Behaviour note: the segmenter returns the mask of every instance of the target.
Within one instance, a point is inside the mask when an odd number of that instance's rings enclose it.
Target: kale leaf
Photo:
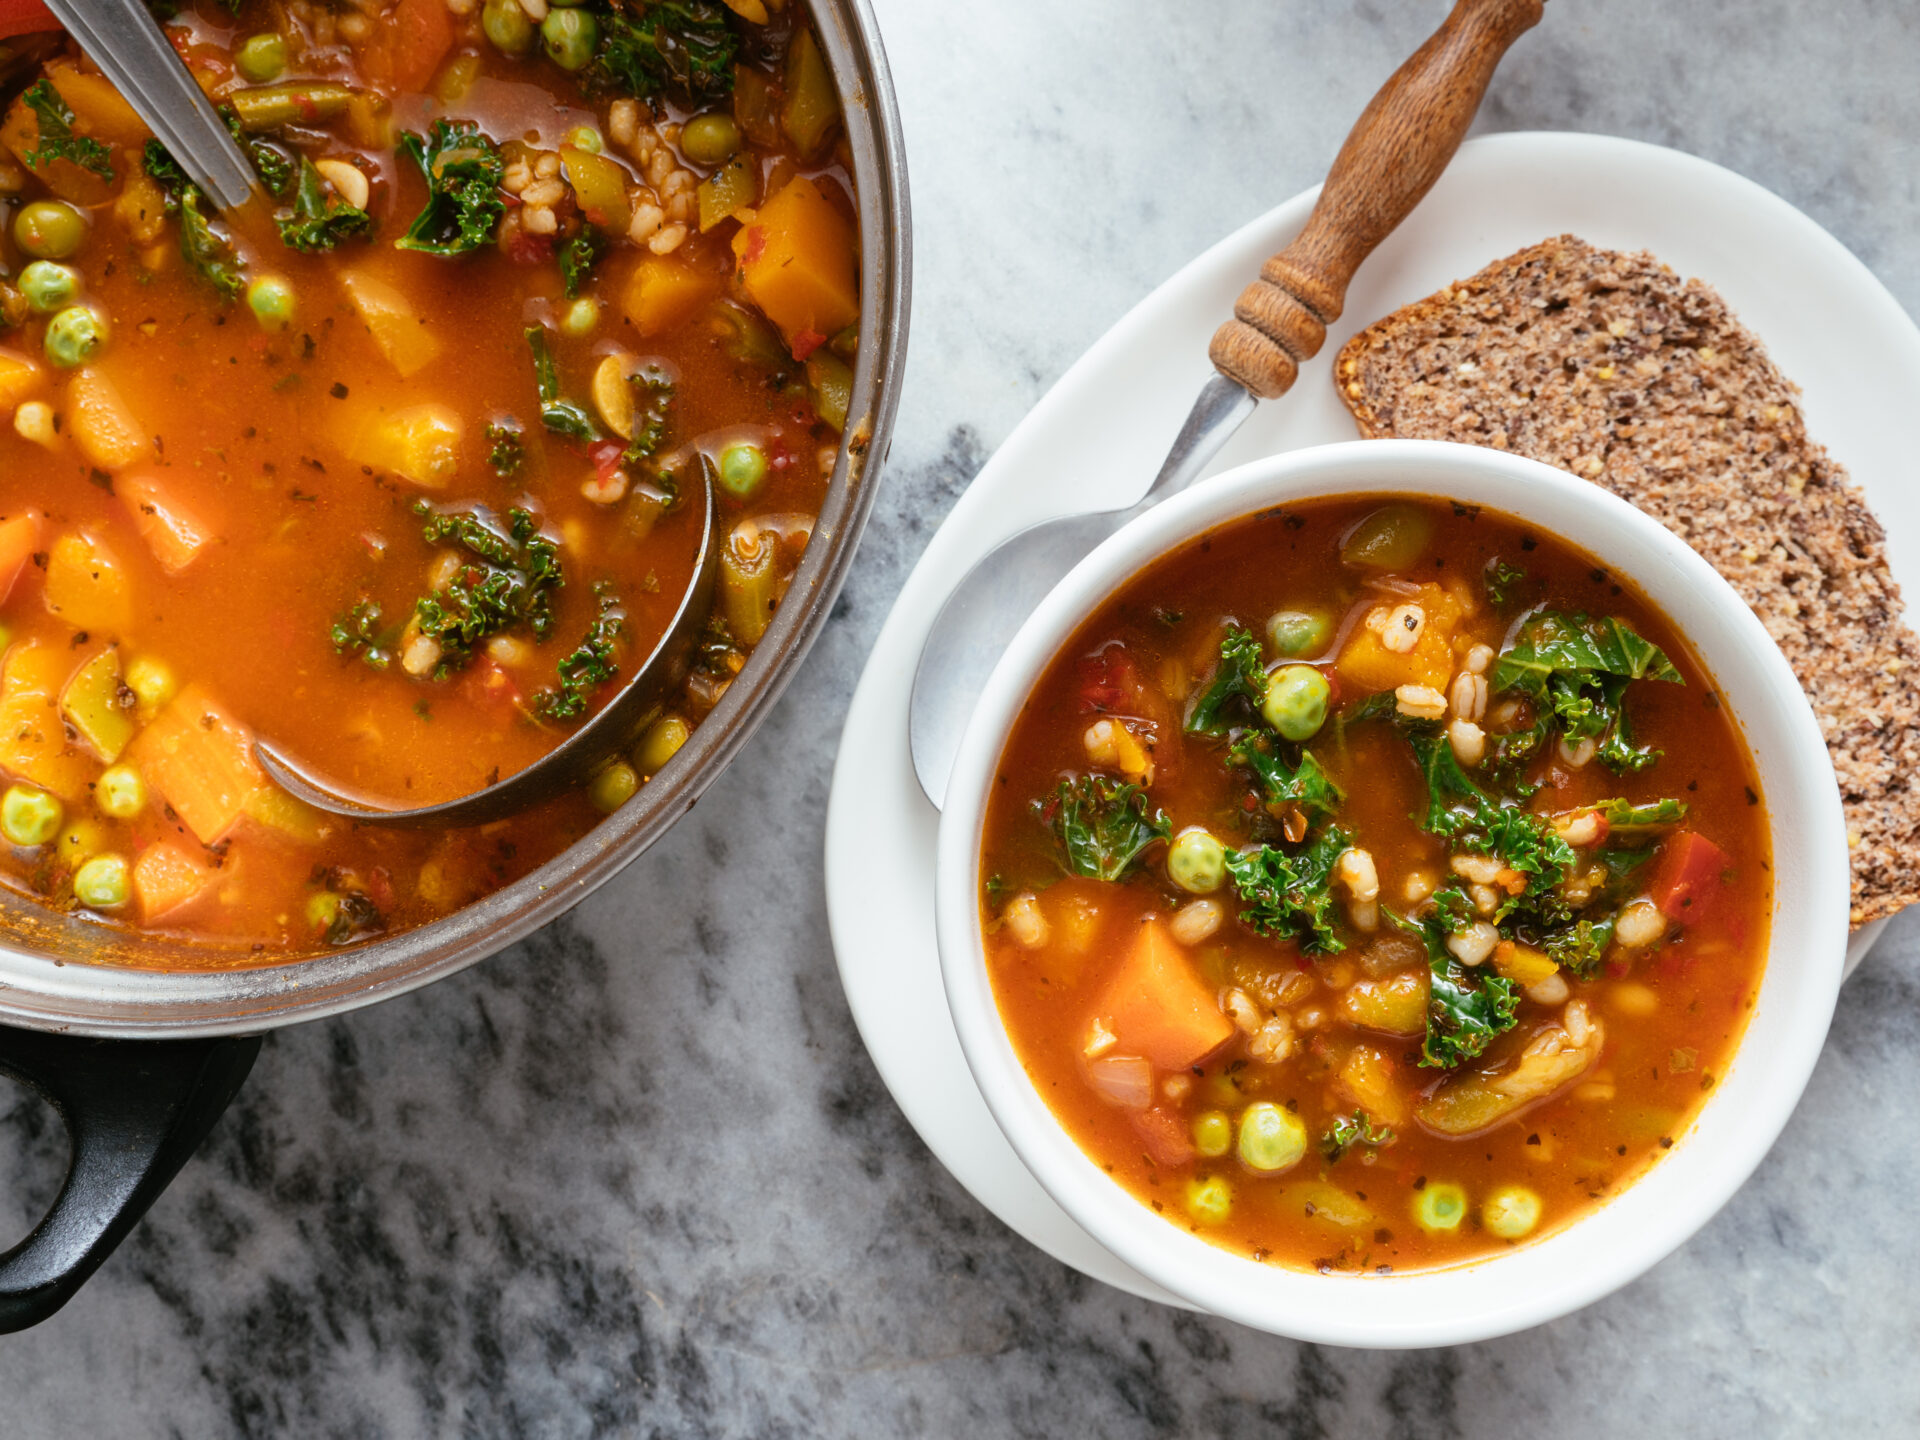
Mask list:
[[[51,82],[43,77],[24,93],[21,100],[36,118],[38,131],[36,148],[22,152],[21,159],[34,170],[45,170],[56,160],[65,159],[107,181],[115,179],[110,149],[98,140],[75,134],[72,127],[77,117]]]
[[[727,8],[713,0],[618,0],[594,9],[601,37],[592,63],[582,75],[589,88],[650,100],[665,93],[695,109],[727,99],[732,89],[732,67],[740,42],[727,20]]]
[[[1059,847],[1062,866],[1069,874],[1108,881],[1119,881],[1138,863],[1144,851],[1157,841],[1166,841],[1172,830],[1165,813],[1149,806],[1144,788],[1096,775],[1061,781],[1053,795],[1033,803],[1036,816],[1052,830]]]
[[[349,204],[330,189],[313,163],[303,155],[299,158],[292,207],[275,212],[275,219],[282,241],[293,249],[306,253],[330,251],[344,239],[369,236],[373,229],[372,217],[365,211]]]
[[[467,552],[460,570],[444,586],[416,602],[414,617],[421,633],[435,640],[442,650],[434,678],[444,678],[464,667],[485,639],[522,623],[543,641],[553,628],[552,595],[564,582],[555,543],[539,533],[536,519],[523,508],[508,511],[508,532],[503,535],[479,512],[434,514],[421,502],[415,509],[426,517],[422,536],[428,545],[452,543]]]
[[[1611,798],[1600,801],[1594,808],[1607,823],[1609,834],[1635,834],[1666,827],[1683,819],[1688,812],[1688,804],[1673,798],[1666,798],[1637,806],[1623,799]]]
[[[401,136],[400,147],[417,163],[430,190],[427,204],[398,243],[399,248],[448,257],[466,254],[490,242],[507,208],[500,189],[506,167],[492,140],[471,123],[436,120],[426,140],[408,131]]]
[[[485,434],[489,444],[489,464],[496,474],[505,477],[518,472],[524,461],[524,437],[516,422],[491,422],[486,428]]]
[[[1219,661],[1204,689],[1190,707],[1184,726],[1187,733],[1224,737],[1237,723],[1229,716],[1236,700],[1245,699],[1256,713],[1266,694],[1267,684],[1262,646],[1257,637],[1245,629],[1230,626],[1221,644]]]
[[[1529,618],[1494,668],[1490,685],[1496,693],[1519,693],[1533,702],[1536,718],[1533,727],[1498,738],[1495,761],[1504,766],[1528,760],[1542,749],[1555,724],[1569,740],[1595,740],[1599,759],[1617,772],[1639,771],[1656,762],[1660,752],[1635,746],[1624,702],[1628,684],[1638,679],[1685,683],[1664,653],[1617,618],[1591,619],[1584,615],[1542,610]]]
[[[1266,809],[1277,816],[1296,806],[1309,817],[1334,815],[1344,802],[1344,794],[1309,751],[1302,749],[1298,765],[1289,765],[1282,750],[1285,743],[1275,733],[1260,727],[1248,730],[1229,746],[1228,760],[1253,772],[1264,793]]]
[[[1349,835],[1338,826],[1328,825],[1319,836],[1297,852],[1270,845],[1255,845],[1227,853],[1226,866],[1232,886],[1249,907],[1238,918],[1260,933],[1271,936],[1293,936],[1308,953],[1336,953],[1345,948],[1333,929],[1332,877],[1335,863],[1351,843]]]
[[[562,277],[564,294],[569,300],[578,297],[603,253],[604,245],[597,230],[592,225],[584,225],[573,237],[560,247],[557,257]]]
[[[533,699],[534,713],[549,720],[574,720],[584,715],[591,692],[618,674],[618,667],[613,657],[614,647],[625,626],[618,596],[604,582],[594,586],[600,610],[581,643],[557,664],[558,685],[541,690]]]
[[[1396,1134],[1390,1126],[1373,1124],[1367,1110],[1357,1110],[1351,1114],[1338,1117],[1321,1139],[1321,1147],[1329,1163],[1338,1163],[1355,1145],[1378,1149],[1392,1143]]]
[[[180,224],[180,250],[187,265],[229,301],[237,297],[246,286],[245,270],[230,242],[218,233],[201,209],[202,194],[158,139],[148,141],[143,152],[144,169],[163,191],[168,212],[177,216]]]
[[[656,454],[666,440],[669,412],[676,386],[667,371],[657,365],[647,364],[629,378],[636,394],[631,440],[622,457],[624,464],[638,465]]]
[[[1616,919],[1610,915],[1597,921],[1580,919],[1545,939],[1542,949],[1558,965],[1581,979],[1589,978],[1595,973],[1613,934]]]
[[[549,430],[585,444],[591,444],[602,438],[598,427],[578,404],[561,398],[557,367],[551,354],[544,327],[536,324],[524,332],[533,355],[543,423]]]
[[[337,652],[356,655],[375,670],[387,670],[393,661],[392,647],[400,632],[400,627],[387,625],[383,609],[377,601],[364,599],[335,621],[330,631],[330,638]]]
[[[1446,919],[1431,913],[1422,921],[1409,920],[1383,907],[1383,911],[1393,923],[1422,940],[1428,953],[1430,975],[1426,1034],[1422,1043],[1420,1065],[1446,1069],[1480,1056],[1494,1039],[1515,1025],[1519,995],[1513,982],[1494,974],[1478,974],[1461,964],[1445,946],[1450,932]]]

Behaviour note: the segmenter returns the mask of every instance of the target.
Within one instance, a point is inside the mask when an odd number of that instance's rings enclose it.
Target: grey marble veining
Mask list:
[[[928,1155],[882,1089],[847,1016],[826,938],[818,836],[841,715],[867,649],[913,558],[985,456],[1081,350],[1148,289],[1217,237],[1317,178],[1369,92],[1440,18],[1441,0],[1219,0],[1177,7],[1138,0],[881,0],[912,153],[919,258],[913,360],[884,494],[837,618],[769,724],[688,820],[616,882],[536,938],[426,993],[271,1038],[238,1105],[124,1249],[55,1322],[0,1343],[0,1436],[296,1435],[1027,1436],[1401,1436],[1913,1434],[1920,1409],[1914,1194],[1920,1193],[1920,919],[1899,921],[1845,995],[1808,1097],[1759,1174],[1700,1236],[1634,1286],[1580,1314],[1519,1337],[1452,1350],[1386,1356],[1304,1347],[1136,1301],[1060,1268],[984,1213]],[[1874,0],[1555,0],[1497,77],[1480,128],[1578,128],[1645,138],[1707,155],[1782,193],[1841,236],[1913,311],[1920,306],[1920,7]],[[0,1087],[0,1246],[18,1236],[50,1195],[61,1151],[47,1111]]]

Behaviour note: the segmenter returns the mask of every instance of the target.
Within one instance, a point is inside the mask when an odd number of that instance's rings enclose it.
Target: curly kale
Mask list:
[[[434,678],[444,678],[464,667],[481,644],[494,635],[524,623],[537,640],[544,640],[553,628],[552,597],[564,582],[555,543],[539,533],[535,518],[523,508],[508,511],[509,531],[503,535],[480,513],[433,514],[423,504],[416,508],[427,517],[422,536],[428,545],[454,544],[467,553],[462,566],[446,585],[417,601],[413,613],[420,632],[438,643],[442,651]]]
[[[558,684],[538,692],[533,699],[533,711],[543,719],[567,721],[585,716],[592,691],[616,676],[619,668],[614,658],[614,648],[625,627],[619,597],[605,583],[594,586],[600,610],[581,643],[557,664]]]
[[[203,278],[227,301],[236,298],[246,286],[245,270],[231,243],[217,231],[201,208],[202,193],[158,140],[148,140],[143,152],[144,170],[162,189],[167,211],[179,219],[181,255],[190,269]]]
[[[592,62],[582,74],[588,88],[650,100],[666,95],[694,109],[725,100],[732,93],[732,68],[740,43],[728,20],[728,9],[716,0],[614,0],[594,8],[600,39]]]
[[[1338,1117],[1321,1139],[1321,1148],[1329,1163],[1337,1163],[1356,1145],[1378,1150],[1395,1140],[1395,1131],[1387,1125],[1374,1126],[1367,1110],[1357,1110],[1351,1114]]]
[[[387,624],[382,606],[376,600],[364,599],[335,621],[330,631],[330,638],[337,652],[356,655],[372,668],[384,671],[391,665],[393,658],[392,648],[400,632],[400,627]]]
[[[1512,593],[1513,589],[1529,577],[1524,569],[1508,565],[1496,556],[1488,563],[1483,572],[1483,585],[1489,603],[1496,608],[1504,606]]]
[[[435,120],[427,140],[410,132],[402,134],[399,146],[417,163],[430,190],[426,206],[397,243],[400,248],[445,257],[464,255],[491,242],[507,207],[500,188],[506,167],[493,141],[471,123]]]
[[[487,425],[485,433],[490,448],[488,462],[496,474],[505,477],[517,473],[524,462],[524,436],[516,422],[494,422]]]
[[[374,221],[366,211],[349,204],[330,189],[313,163],[303,156],[299,158],[291,209],[276,210],[275,221],[282,241],[293,249],[306,253],[330,251],[345,239],[371,236]]]
[[[1171,825],[1164,813],[1149,806],[1144,788],[1104,776],[1096,775],[1061,781],[1053,795],[1032,804],[1037,818],[1052,831],[1059,847],[1060,864],[1069,874],[1108,881],[1122,880],[1139,862],[1147,848],[1170,837]]]
[[[557,367],[551,353],[544,326],[534,325],[525,330],[525,336],[532,351],[543,424],[551,431],[584,444],[590,444],[602,438],[598,428],[580,405],[562,397]]]
[[[1222,737],[1248,719],[1236,702],[1244,699],[1256,714],[1268,687],[1260,639],[1245,629],[1230,627],[1222,641],[1219,661],[1207,684],[1190,707],[1184,726],[1187,733]]]
[[[1263,935],[1295,937],[1308,953],[1335,953],[1346,948],[1334,931],[1333,869],[1340,855],[1351,846],[1350,836],[1338,826],[1329,825],[1316,839],[1299,849],[1257,845],[1226,853],[1226,866],[1230,882],[1247,907],[1238,918]]]
[[[1445,946],[1451,931],[1445,918],[1433,913],[1421,921],[1409,920],[1389,910],[1382,910],[1395,925],[1423,940],[1429,960],[1429,997],[1426,1033],[1422,1043],[1420,1065],[1447,1069],[1481,1055],[1493,1040],[1514,1026],[1519,998],[1515,983],[1497,975],[1478,973],[1461,964]]]
[[[1309,751],[1300,749],[1298,764],[1289,764],[1285,754],[1290,747],[1276,734],[1262,727],[1245,731],[1229,748],[1228,759],[1252,772],[1262,790],[1264,803],[1269,813],[1279,815],[1296,806],[1309,818],[1334,815],[1344,802],[1344,794]]]
[[[625,464],[638,465],[654,456],[666,441],[669,412],[675,393],[675,385],[670,375],[661,367],[649,364],[641,367],[630,379],[635,392],[635,403],[631,440],[622,457]]]
[[[56,160],[65,159],[109,182],[115,178],[110,149],[98,140],[76,134],[72,128],[77,116],[50,81],[42,77],[22,95],[22,102],[35,116],[38,132],[35,149],[22,152],[21,159],[34,170],[45,170]]]
[[[1490,680],[1494,693],[1523,695],[1534,704],[1534,726],[1497,739],[1495,762],[1503,766],[1524,762],[1542,751],[1555,728],[1570,741],[1595,741],[1598,758],[1616,772],[1638,772],[1658,761],[1660,751],[1635,746],[1625,704],[1627,685],[1641,679],[1681,684],[1684,679],[1662,651],[1616,618],[1594,620],[1584,615],[1544,610],[1526,620],[1513,644],[1499,657]]]
[[[578,298],[605,250],[605,245],[598,231],[591,225],[583,225],[579,231],[559,248],[557,258],[562,278],[564,294],[567,299]]]

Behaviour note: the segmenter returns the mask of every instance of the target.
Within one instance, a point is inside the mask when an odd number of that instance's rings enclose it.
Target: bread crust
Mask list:
[[[1780,646],[1808,694],[1829,747],[1846,809],[1852,873],[1851,919],[1856,928],[1920,900],[1920,643],[1903,621],[1900,592],[1887,563],[1884,532],[1842,467],[1807,435],[1796,390],[1710,286],[1678,276],[1650,254],[1605,251],[1564,234],[1526,249],[1387,317],[1349,340],[1335,359],[1335,383],[1364,436],[1439,439],[1490,446],[1544,461],[1604,486],[1658,519],[1713,564],[1745,599]]]

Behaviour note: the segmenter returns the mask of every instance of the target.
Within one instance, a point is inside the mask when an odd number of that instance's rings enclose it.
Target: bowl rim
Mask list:
[[[166,968],[158,962],[180,942],[67,920],[0,888],[0,1024],[94,1036],[172,1038],[252,1033],[338,1014],[419,988],[489,957],[566,912],[649,848],[701,797],[767,716],[826,624],[856,553],[874,498],[900,396],[911,308],[912,237],[905,143],[894,87],[871,0],[806,0],[840,97],[853,163],[861,247],[861,339],[843,444],[809,544],[784,603],[744,670],[678,755],[634,800],[533,872],[436,921],[349,949],[256,966],[236,950],[230,967]]]
[[[943,982],[962,1051],[996,1121],[1029,1171],[1079,1225],[1141,1274],[1206,1310],[1253,1327],[1313,1342],[1384,1348],[1460,1343],[1512,1332],[1564,1315],[1633,1280],[1700,1229],[1749,1176],[1778,1136],[1811,1075],[1830,1021],[1847,947],[1849,884],[1844,815],[1820,728],[1792,671],[1756,616],[1713,568],[1670,531],[1609,492],[1538,462],[1478,447],[1431,441],[1367,440],[1304,449],[1259,459],[1200,484],[1130,522],[1079,564],[1033,611],[984,687],[956,759],[938,838],[935,915]],[[1452,498],[1511,515],[1576,544],[1631,581],[1678,625],[1731,707],[1761,774],[1774,850],[1775,894],[1767,964],[1754,1010],[1728,1072],[1674,1148],[1637,1179],[1563,1229],[1493,1257],[1446,1269],[1367,1277],[1326,1276],[1263,1264],[1214,1246],[1156,1215],[1111,1179],[1068,1136],[1027,1077],[1000,1020],[982,950],[977,879],[986,798],[1007,736],[1040,672],[1088,615],[1121,585],[1179,544],[1288,500],[1396,493]]]

